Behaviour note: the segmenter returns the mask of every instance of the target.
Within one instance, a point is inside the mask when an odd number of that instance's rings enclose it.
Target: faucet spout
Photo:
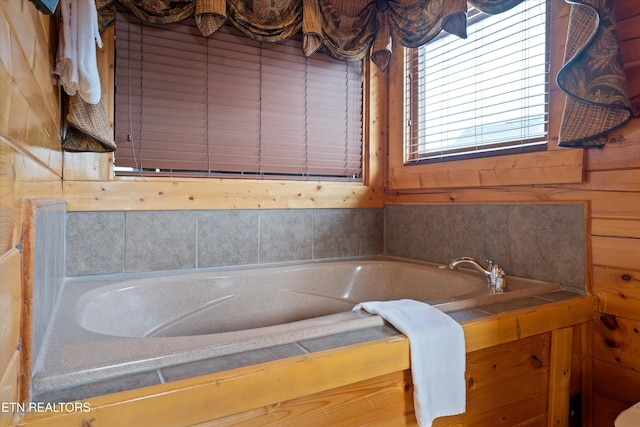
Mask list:
[[[468,264],[472,266],[477,270],[488,278],[490,277],[490,270],[486,269],[474,259],[470,257],[460,257],[453,260],[449,265],[449,269],[456,269],[459,265],[464,264]]]
[[[487,260],[488,264],[488,268],[485,268],[473,258],[469,257],[461,257],[453,260],[448,266],[451,269],[455,269],[462,264],[469,264],[486,277],[488,285],[492,292],[501,293],[506,291],[507,289],[505,274],[504,270],[501,268],[491,260]]]

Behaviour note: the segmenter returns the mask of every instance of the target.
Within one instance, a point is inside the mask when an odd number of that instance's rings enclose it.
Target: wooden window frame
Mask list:
[[[389,160],[387,189],[391,192],[425,189],[484,187],[518,185],[537,185],[578,183],[583,181],[583,160],[584,154],[582,149],[566,149],[556,146],[562,113],[564,97],[555,84],[554,77],[562,65],[564,53],[560,47],[566,38],[569,5],[560,0],[551,0],[551,6],[551,78],[549,116],[549,128],[546,151],[483,158],[459,160],[441,163],[405,165],[404,125],[406,116],[404,97],[405,87],[405,49],[400,46],[394,46],[394,52],[389,71]]]
[[[109,211],[132,210],[217,209],[342,208],[380,208],[384,206],[386,164],[387,110],[387,77],[372,63],[365,59],[364,66],[363,146],[362,157],[362,182],[354,182],[240,179],[230,178],[190,178],[115,176],[112,153],[63,153],[63,191],[68,211],[85,211],[100,210]],[[102,85],[103,99],[112,124],[113,122],[114,82],[114,30],[112,25],[102,34],[103,46],[97,53],[98,64]]]

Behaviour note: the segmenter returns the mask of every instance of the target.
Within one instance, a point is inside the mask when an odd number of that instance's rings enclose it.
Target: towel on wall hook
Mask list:
[[[86,102],[90,104],[97,104],[101,98],[101,88],[96,59],[96,45],[102,48],[102,41],[99,33],[96,8],[93,0],[61,0],[60,6],[62,23],[60,32],[55,73],[59,76],[59,80],[66,93],[72,96],[78,94]]]
[[[64,90],[70,96],[66,105],[67,113],[62,131],[62,148],[66,151],[79,151],[108,152],[116,149],[108,117],[102,99],[102,92],[97,63],[97,46],[102,48],[103,44],[100,36],[96,6],[93,0],[60,0],[61,24],[55,71]]]

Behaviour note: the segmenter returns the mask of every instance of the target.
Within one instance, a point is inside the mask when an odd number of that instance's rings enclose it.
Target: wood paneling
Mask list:
[[[594,278],[594,283],[593,292],[599,297],[600,312],[622,317],[633,318],[638,318],[638,307],[640,307],[640,271],[607,267],[596,266],[593,268]]]
[[[255,409],[200,424],[196,427],[230,426],[235,425],[254,426],[273,425],[294,427],[299,426],[311,427],[368,425],[390,415],[412,417],[413,399],[413,390],[410,370],[404,370],[332,390]]]
[[[19,348],[21,313],[21,290],[20,286],[21,272],[20,262],[21,264],[20,252],[15,248],[4,253],[0,259],[0,272],[2,272],[0,279],[0,340],[3,350],[0,354],[0,376],[3,374],[9,365],[9,360],[14,356],[13,352]]]
[[[614,364],[602,361],[598,358],[594,358],[593,363],[593,386],[594,390],[593,403],[593,427],[612,426],[615,418],[621,411],[640,401],[640,373]]]
[[[608,314],[600,314],[599,318],[595,322],[593,337],[593,356],[599,360],[613,364],[621,368],[625,368],[631,370],[640,365],[640,321],[625,318]]]
[[[286,181],[270,182],[251,180],[218,179],[196,180],[169,180],[165,179],[143,180],[118,179],[111,181],[65,181],[63,185],[68,211],[113,210],[162,210],[171,209],[182,210],[205,209],[263,209],[308,208],[380,208],[384,206],[384,187],[371,187],[357,184],[322,182]]]
[[[611,219],[607,218],[602,219],[596,218],[592,218],[591,225],[591,231],[593,236],[619,236],[621,235],[632,238],[640,239],[640,220]]]
[[[513,426],[546,413],[547,409],[550,361],[550,333],[545,333],[520,340],[473,352],[468,354],[466,374],[467,382],[467,407],[464,415],[445,417],[435,420],[433,426]]]
[[[591,240],[593,249],[593,262],[594,266],[605,266],[633,270],[640,270],[640,239],[631,238],[626,236],[622,237],[610,237],[592,236]]]
[[[616,26],[620,43],[620,47],[628,84],[631,95],[632,107],[636,116],[640,116],[640,49],[638,49],[638,40],[640,40],[640,25],[637,24],[640,17],[640,5],[637,1],[631,0],[613,0],[613,4],[616,17]]]
[[[451,169],[451,173],[409,176],[391,170],[391,180],[411,189],[384,194],[386,123],[387,112],[402,111],[402,100],[390,94],[388,102],[384,77],[378,73],[367,90],[383,107],[369,105],[369,139],[376,141],[365,154],[372,163],[364,172],[372,187],[325,183],[275,183],[160,180],[152,183],[142,180],[113,180],[110,155],[64,154],[65,183],[62,187],[63,155],[59,147],[60,99],[58,88],[51,76],[55,38],[55,20],[38,13],[28,0],[0,1],[0,155],[0,201],[2,208],[0,234],[3,262],[16,255],[24,197],[60,197],[64,191],[72,210],[113,209],[184,209],[241,208],[378,207],[386,203],[470,203],[587,201],[590,205],[593,255],[593,288],[600,301],[600,310],[605,319],[615,316],[618,327],[612,330],[597,319],[592,341],[580,343],[584,355],[593,344],[593,371],[581,372],[583,395],[592,396],[593,426],[610,425],[618,412],[640,399],[640,385],[637,330],[640,319],[640,298],[637,285],[640,273],[638,224],[640,213],[640,117],[612,133],[604,150],[586,150],[583,162],[581,151],[555,149],[552,135],[550,149],[558,151],[551,158],[571,157],[565,165],[548,163],[485,168],[484,172]],[[195,398],[201,403],[192,414],[172,412],[171,417],[194,415],[194,422],[204,421],[211,410],[211,399],[198,392],[218,390],[217,382],[192,387],[183,394],[170,392],[156,396],[134,393],[93,399],[100,420],[118,422],[119,410],[139,423],[165,422],[168,408],[177,408],[176,401],[190,408]],[[360,413],[366,399],[381,404],[396,399],[389,410],[397,412],[377,422],[381,426],[399,422],[413,426],[415,421],[407,405],[406,370],[403,374],[382,372],[369,384],[348,385],[347,398],[331,398],[335,414]],[[622,53],[635,110],[640,112],[640,40],[637,32],[640,27],[640,3],[635,0],[614,0]],[[546,416],[536,413],[544,398],[537,395],[529,407],[519,406],[515,400],[477,417],[488,425],[514,425],[546,425]],[[15,331],[1,334],[2,386],[17,383],[18,371]],[[497,317],[488,324],[497,327],[467,325],[481,336],[496,344],[508,336],[523,336],[523,331],[515,322]],[[527,185],[521,179],[524,171],[544,178],[558,173],[563,184]],[[320,411],[322,399],[309,399],[297,404],[301,412]],[[13,295],[17,279],[0,282],[2,295]],[[568,5],[554,1],[559,21],[566,20]],[[552,128],[556,128],[562,106],[552,101]],[[264,402],[262,408],[276,414],[283,408]],[[426,189],[428,181],[455,188]],[[592,366],[577,362],[574,346],[571,369],[575,375],[575,365]],[[274,376],[272,384],[282,386],[289,379]],[[555,24],[555,35],[564,38],[562,27]],[[16,304],[11,304],[9,318],[16,315]],[[11,267],[9,277],[16,277],[17,267]],[[593,388],[584,389],[593,374]],[[467,179],[461,185],[453,175]],[[233,395],[229,405],[237,404],[237,397]],[[562,57],[562,53],[554,50],[553,57]],[[502,413],[506,422],[494,417]],[[552,88],[552,96],[557,97],[557,88]],[[478,183],[487,187],[471,188]],[[68,425],[65,417],[59,425]]]
[[[546,152],[481,159],[470,160],[457,167],[445,162],[435,164],[408,166],[410,167],[396,166],[391,169],[388,186],[390,190],[457,187],[487,187],[504,185],[579,183],[583,178],[583,156],[581,150],[555,150]]]
[[[18,402],[20,394],[20,375],[21,343],[20,330],[22,301],[21,286],[22,275],[20,246],[24,199],[28,197],[62,197],[62,154],[59,141],[61,112],[58,87],[52,75],[53,63],[55,20],[38,12],[32,4],[25,0],[0,1],[0,224],[0,269],[1,273],[0,294],[2,301],[0,312],[0,402]],[[0,412],[0,426],[13,425],[17,415],[13,406],[9,412]]]
[[[640,120],[633,120],[623,127],[612,132],[607,137],[607,144],[604,149],[586,150],[586,170],[591,171],[603,171],[618,170],[622,166],[625,168],[636,169],[640,168],[640,144],[636,143],[640,132]]]
[[[54,20],[37,12],[32,4],[24,0],[0,2],[0,20],[4,21],[0,27],[6,29],[0,40],[0,50],[3,56],[0,68],[0,85],[2,96],[0,112],[0,135],[29,154],[31,158],[40,162],[42,166],[51,169],[60,177],[62,170],[62,159],[59,137],[59,128],[61,113],[57,84],[52,75],[53,42],[51,33],[55,27]]]
[[[552,331],[551,336],[551,345],[552,351],[550,363],[550,371],[549,380],[551,384],[549,389],[548,410],[548,425],[553,426],[567,426],[569,407],[571,375],[572,348],[573,328],[564,328]]]
[[[20,352],[15,350],[10,353],[11,357],[7,367],[0,376],[0,403],[10,404],[19,401],[19,391],[20,385],[18,380],[19,376],[20,358]],[[12,410],[11,409],[7,411],[4,410],[0,411],[0,427],[7,427],[16,425],[17,417],[17,411]]]
[[[384,192],[382,188],[370,187],[359,184],[320,182],[283,181],[271,182],[248,180],[214,179],[200,180],[196,179],[178,181],[167,179],[141,180],[130,180],[121,179],[108,182],[82,181],[65,181],[64,190],[68,211],[103,210],[139,210],[186,209],[270,209],[293,208],[361,208],[382,207],[384,203]]]

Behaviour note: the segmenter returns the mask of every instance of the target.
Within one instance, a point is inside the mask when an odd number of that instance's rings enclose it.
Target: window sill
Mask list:
[[[525,185],[581,183],[583,179],[583,169],[584,157],[582,149],[560,149],[550,151],[485,158],[433,164],[412,165],[408,166],[402,165],[390,167],[388,190],[416,190],[421,189],[487,187]]]
[[[315,208],[375,208],[384,206],[384,192],[382,188],[367,186],[361,183],[351,183],[324,181],[278,181],[235,179],[146,178],[130,177],[117,177],[109,181],[63,181],[63,192],[68,211],[166,210],[254,209]]]

